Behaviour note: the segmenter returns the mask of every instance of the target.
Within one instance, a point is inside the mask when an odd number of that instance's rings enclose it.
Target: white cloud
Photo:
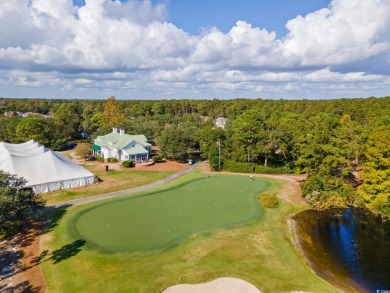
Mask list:
[[[390,27],[390,1],[386,0],[333,0],[329,8],[325,8],[309,14],[304,17],[299,16],[286,24],[289,32],[283,43],[284,54],[289,57],[299,61],[300,65],[333,65],[345,63],[370,57],[389,50],[390,48],[390,35],[387,28]]]
[[[333,83],[350,82],[366,82],[379,81],[383,81],[387,78],[379,75],[374,75],[366,74],[363,72],[351,72],[344,74],[333,72],[327,68],[323,69],[307,74],[305,77],[306,80],[316,82],[329,82]]]
[[[0,80],[7,90],[17,92],[17,86],[41,88],[43,93],[48,86],[54,93],[56,85],[69,91],[87,88],[100,92],[104,90],[125,92],[134,91],[148,97],[148,93],[168,93],[186,96],[186,92],[200,93],[227,92],[226,96],[232,96],[236,93],[258,93],[287,95],[320,91],[325,97],[331,86],[318,88],[319,84],[338,83],[335,90],[357,92],[361,87],[367,91],[379,88],[386,90],[382,84],[389,84],[390,42],[390,0],[333,0],[329,7],[290,20],[287,24],[289,32],[285,38],[278,40],[274,33],[240,20],[225,34],[217,28],[212,28],[201,35],[191,35],[171,23],[166,22],[167,8],[163,2],[154,6],[150,0],[139,1],[129,0],[123,3],[117,0],[87,0],[85,6],[75,7],[70,0],[5,0],[1,0],[0,7],[0,59],[5,75],[13,72],[10,78]],[[369,72],[363,67],[370,63]]]

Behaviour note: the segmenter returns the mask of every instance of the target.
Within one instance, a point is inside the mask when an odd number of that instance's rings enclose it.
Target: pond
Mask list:
[[[348,292],[355,291],[378,292],[390,292],[390,221],[385,222],[380,218],[364,210],[349,208],[345,210],[336,210],[320,211],[308,210],[295,215],[293,219],[297,245],[305,256],[308,262],[317,274],[335,286]]]

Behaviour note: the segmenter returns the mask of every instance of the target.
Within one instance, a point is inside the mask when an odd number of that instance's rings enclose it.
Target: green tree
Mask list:
[[[0,116],[0,142],[3,141],[7,142],[8,140],[9,142],[8,137],[7,128],[8,122],[9,120],[3,116]]]
[[[64,138],[67,140],[74,139],[79,136],[79,130],[81,121],[79,111],[78,105],[74,103],[68,104],[62,104],[55,113],[53,118],[55,127],[55,138]]]
[[[259,112],[255,110],[248,110],[239,115],[233,123],[233,155],[237,161],[248,162],[257,162],[260,156],[264,155],[268,152],[267,145],[267,140],[265,136],[266,127],[264,120]],[[266,160],[265,163],[266,166]]]
[[[21,120],[16,127],[16,134],[18,142],[22,142],[27,141],[33,139],[42,144],[47,145],[50,141],[52,133],[51,129],[50,129],[48,121],[42,117],[32,116],[33,117],[28,117]]]
[[[169,158],[176,159],[186,155],[187,151],[187,148],[185,144],[183,139],[184,135],[182,130],[175,125],[171,126],[170,125],[165,127],[161,134],[157,139],[158,144],[163,155]]]
[[[31,188],[25,188],[26,180],[0,170],[0,238],[5,237],[9,237],[22,230],[23,224],[28,218],[26,211],[33,210],[41,207],[45,204],[43,200],[40,196],[34,194]]]
[[[17,116],[9,119],[6,127],[7,133],[7,141],[11,142],[12,143],[18,143],[23,141],[23,138],[21,141],[20,138],[18,136],[16,132],[16,129],[19,123],[22,119],[22,118]]]
[[[221,163],[226,158],[225,153],[227,147],[226,144],[226,132],[222,128],[214,127],[213,122],[210,120],[204,123],[196,132],[195,134],[199,141],[200,152],[202,157],[208,159],[213,170],[219,170],[219,159],[220,161],[218,147],[217,141],[220,145],[220,148],[223,154],[221,157],[222,158]]]

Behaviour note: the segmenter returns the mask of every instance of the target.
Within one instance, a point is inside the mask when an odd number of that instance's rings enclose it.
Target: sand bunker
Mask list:
[[[163,293],[216,293],[261,293],[256,287],[249,283],[241,279],[224,277],[206,283],[198,284],[181,284],[170,287],[161,292]]]

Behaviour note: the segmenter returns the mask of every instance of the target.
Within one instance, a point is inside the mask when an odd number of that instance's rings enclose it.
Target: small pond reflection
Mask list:
[[[362,210],[349,208],[345,210],[317,211],[310,210],[300,213],[293,217],[296,224],[296,230],[299,245],[313,269],[322,277],[341,289],[349,291],[353,290],[360,291],[376,292],[378,290],[390,290],[390,221],[383,223],[381,218]]]

